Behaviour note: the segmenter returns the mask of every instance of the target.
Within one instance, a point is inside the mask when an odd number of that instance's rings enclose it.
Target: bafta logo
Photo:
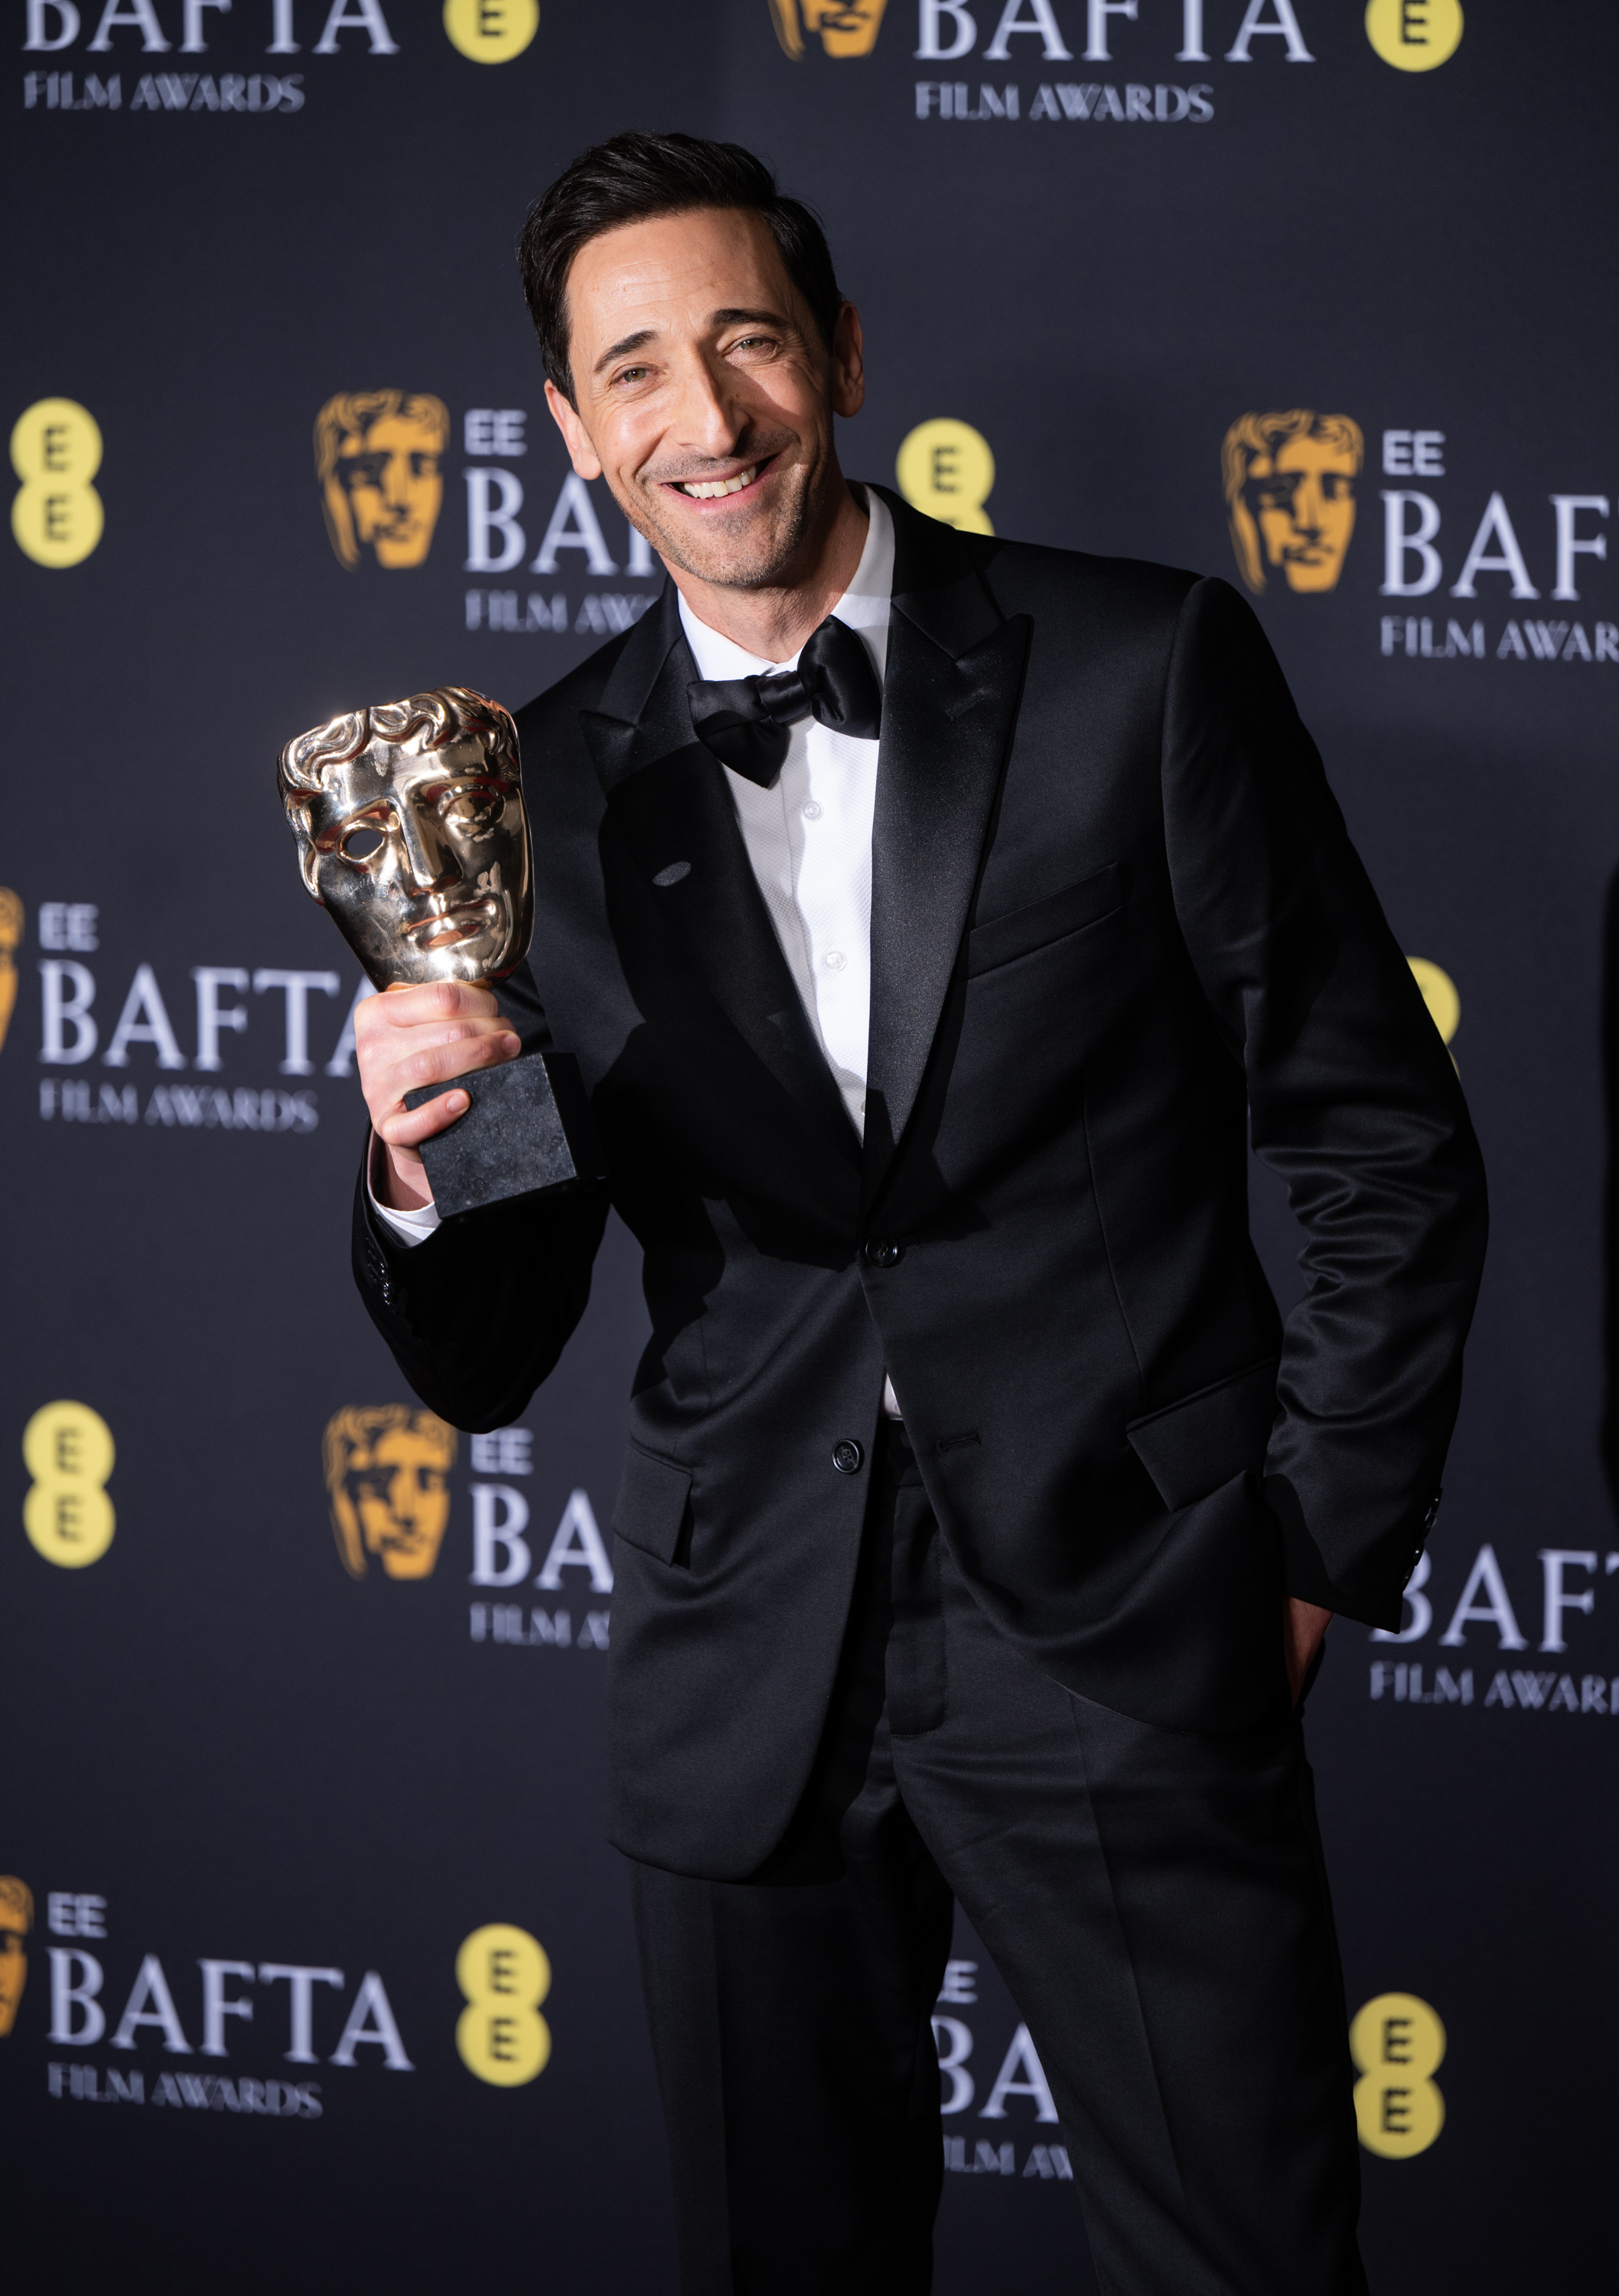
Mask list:
[[[1296,409],[1288,412],[1243,414],[1228,430],[1222,446],[1222,473],[1234,553],[1245,583],[1255,594],[1264,590],[1269,571],[1280,570],[1290,591],[1318,594],[1336,587],[1355,522],[1355,481],[1363,463],[1363,438],[1358,424],[1349,416]]]
[[[420,566],[428,554],[443,499],[442,465],[449,438],[449,414],[442,400],[429,394],[382,390],[337,394],[323,404],[314,424],[316,469],[331,547],[342,565],[353,570],[369,548],[380,567],[388,570]]]
[[[20,898],[8,887],[0,886],[0,1048],[4,1046],[18,993],[18,974],[14,953],[23,935],[24,908]]]
[[[377,1556],[387,1577],[405,1581],[426,1578],[435,1568],[451,1505],[447,1478],[456,1458],[457,1432],[431,1413],[402,1405],[346,1406],[333,1415],[325,1431],[322,1449],[333,1529],[343,1565],[356,1579],[366,1576],[368,1556]]]
[[[838,0],[769,0],[777,38],[784,53],[794,62],[803,59],[806,37],[819,36],[824,53],[832,59],[868,56],[873,50],[887,0],[847,0],[847,4],[838,4]]]
[[[11,2034],[26,1983],[28,1963],[25,1940],[34,1921],[34,1904],[31,1891],[24,1882],[13,1876],[0,1874],[0,2038]]]

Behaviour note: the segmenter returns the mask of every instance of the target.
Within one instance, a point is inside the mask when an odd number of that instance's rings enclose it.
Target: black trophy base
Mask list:
[[[585,1185],[604,1177],[604,1166],[583,1085],[572,1055],[553,1051],[524,1054],[514,1061],[406,1093],[404,1104],[413,1111],[453,1087],[467,1091],[471,1105],[449,1128],[422,1143],[421,1149],[438,1212],[446,1218],[528,1193]]]

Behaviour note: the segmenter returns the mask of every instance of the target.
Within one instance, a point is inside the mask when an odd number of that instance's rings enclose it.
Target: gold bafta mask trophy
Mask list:
[[[504,709],[466,688],[448,686],[335,718],[287,742],[278,758],[277,787],[296,840],[304,886],[329,911],[376,988],[452,981],[489,986],[511,973],[527,952],[533,923],[531,852],[515,726]],[[604,1172],[583,1086],[571,1055],[546,1050],[451,1080],[468,1094],[471,1106],[452,1127],[421,1145],[437,1208],[444,1218],[514,1196],[598,1179]],[[411,1109],[450,1087],[449,1081],[406,1094]]]

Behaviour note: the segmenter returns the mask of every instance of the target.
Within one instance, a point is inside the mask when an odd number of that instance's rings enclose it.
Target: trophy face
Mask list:
[[[331,913],[374,986],[489,980],[511,972],[527,951],[533,922],[530,853],[515,729],[504,709],[466,689],[447,687],[335,718],[287,743],[281,754],[277,783],[297,840],[306,887]]]

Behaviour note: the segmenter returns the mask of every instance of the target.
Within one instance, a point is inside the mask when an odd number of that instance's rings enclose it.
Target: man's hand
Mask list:
[[[1297,1598],[1286,1597],[1283,1608],[1284,1653],[1292,1704],[1296,1708],[1303,1693],[1305,1677],[1322,1644],[1334,1612]]]
[[[375,1134],[385,1145],[386,1160],[373,1177],[379,1200],[396,1210],[414,1210],[431,1203],[432,1193],[419,1150],[419,1143],[447,1128],[470,1105],[465,1091],[446,1092],[413,1112],[402,1105],[408,1090],[511,1060],[520,1050],[520,1040],[499,1013],[495,997],[488,989],[452,983],[393,988],[360,1003],[354,1016],[359,1079]]]

